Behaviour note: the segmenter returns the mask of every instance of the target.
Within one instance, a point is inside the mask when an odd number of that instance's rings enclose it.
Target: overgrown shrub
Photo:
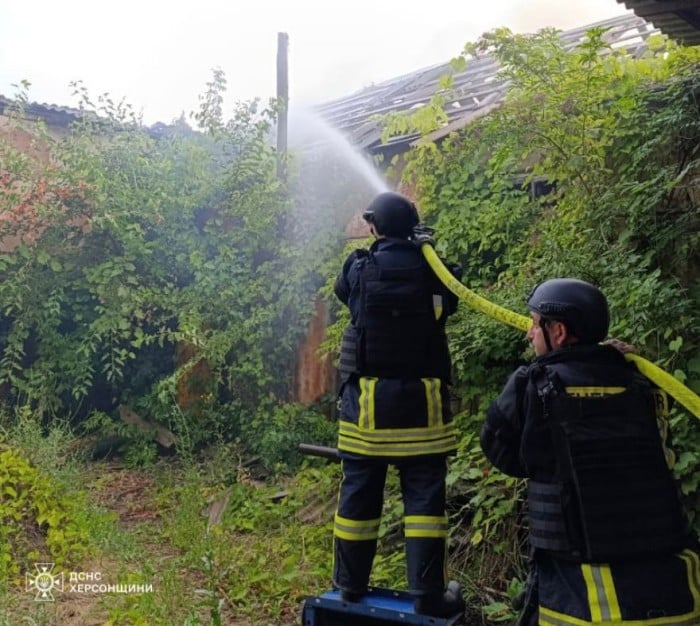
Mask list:
[[[282,404],[290,398],[296,351],[313,310],[313,295],[320,282],[316,253],[329,243],[324,230],[306,240],[293,228],[294,201],[276,172],[276,153],[270,139],[275,107],[262,108],[258,102],[238,103],[227,120],[220,106],[226,83],[222,73],[216,71],[195,118],[202,132],[194,132],[182,119],[157,133],[144,128],[128,108],[103,96],[95,104],[79,85],[85,114],[71,129],[68,136],[56,140],[40,125],[14,121],[42,150],[22,152],[0,136],[0,215],[9,217],[0,221],[0,381],[3,401],[30,406],[44,420],[71,420],[75,426],[91,415],[110,415],[118,428],[117,407],[122,404],[148,420],[178,431],[189,449],[200,447],[220,436],[231,440],[240,434],[241,420],[254,415],[262,398],[272,397]]]
[[[334,446],[337,434],[336,425],[320,412],[297,404],[278,404],[262,402],[253,420],[244,427],[241,435],[252,451],[256,452],[267,467],[285,471],[299,469],[303,456],[298,447],[300,443],[304,443],[325,446]]]
[[[500,75],[510,82],[504,105],[437,144],[424,139],[407,156],[402,182],[415,191],[425,219],[437,229],[437,252],[464,265],[464,283],[492,301],[524,314],[524,299],[536,282],[558,276],[576,276],[598,284],[608,296],[612,314],[611,335],[635,344],[639,352],[700,392],[698,286],[700,267],[700,184],[700,104],[700,49],[680,47],[659,37],[650,38],[645,56],[634,59],[606,44],[604,28],[593,28],[580,47],[567,51],[555,31],[546,29],[533,35],[515,35],[505,29],[493,31],[465,47],[462,64],[477,55],[492,54],[501,66]],[[525,555],[517,527],[520,522],[518,485],[485,466],[476,439],[487,406],[505,382],[507,374],[527,356],[523,336],[472,311],[461,310],[448,328],[454,357],[456,402],[469,417],[461,420],[463,446],[450,474],[453,496],[463,503],[459,516],[466,521],[456,556],[465,577],[495,587],[497,593],[506,594],[513,577],[522,577]],[[696,419],[677,405],[671,414],[679,457],[676,472],[698,531],[697,443],[700,430]],[[388,118],[384,137],[414,131],[426,133],[440,126],[443,93],[433,99],[439,113]]]

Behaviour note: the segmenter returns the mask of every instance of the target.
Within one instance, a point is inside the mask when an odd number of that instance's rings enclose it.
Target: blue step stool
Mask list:
[[[304,602],[302,614],[302,626],[388,626],[395,625],[446,626],[464,625],[463,616],[459,615],[448,618],[441,618],[416,614],[413,606],[414,598],[410,593],[378,588],[370,588],[368,593],[358,603],[342,601],[340,592],[335,590],[326,592],[319,596],[307,597]]]

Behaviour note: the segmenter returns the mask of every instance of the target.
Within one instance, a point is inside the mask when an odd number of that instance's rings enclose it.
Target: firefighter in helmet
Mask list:
[[[446,457],[456,451],[456,440],[448,398],[451,364],[444,327],[447,317],[456,311],[457,300],[438,280],[421,254],[420,244],[411,237],[420,220],[415,205],[400,193],[388,192],[377,195],[363,215],[376,239],[368,249],[356,250],[348,256],[335,283],[335,295],[350,309],[351,321],[343,336],[339,365],[341,383],[338,449],[341,453],[343,474],[334,526],[334,584],[346,601],[358,601],[366,593],[377,543],[388,465],[397,466],[403,498],[408,583],[418,613],[447,617],[465,610],[458,583],[445,581],[447,522],[445,507]]]
[[[534,322],[526,335],[537,356],[531,365],[521,367],[512,374],[498,398],[490,405],[481,434],[481,447],[491,462],[507,474],[528,479],[529,542],[532,549],[532,568],[520,625],[584,626],[590,624],[673,626],[700,624],[700,558],[685,517],[670,467],[674,458],[669,446],[666,395],[655,387],[612,345],[600,345],[608,333],[609,315],[606,297],[597,287],[578,279],[550,279],[534,287],[526,302]]]

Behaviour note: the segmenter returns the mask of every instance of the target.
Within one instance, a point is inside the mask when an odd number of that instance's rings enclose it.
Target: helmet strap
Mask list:
[[[548,352],[551,352],[553,349],[550,338],[549,333],[547,326],[550,320],[544,317],[540,317],[539,323],[540,329],[541,327],[542,332]]]

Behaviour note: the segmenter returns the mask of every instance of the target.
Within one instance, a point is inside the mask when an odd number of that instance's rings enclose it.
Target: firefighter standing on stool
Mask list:
[[[398,467],[404,507],[408,589],[416,596],[415,607],[418,613],[447,617],[464,611],[464,604],[458,584],[453,581],[445,588],[447,517],[445,513],[447,456],[456,452],[456,439],[451,417],[448,394],[451,364],[444,328],[447,317],[456,310],[457,300],[438,280],[421,254],[420,243],[410,238],[420,219],[413,203],[400,194],[389,192],[377,195],[363,215],[376,239],[368,250],[355,250],[346,260],[334,287],[337,297],[350,308],[351,322],[343,336],[339,367],[341,381],[338,449],[341,455],[343,475],[334,527],[334,562],[333,582],[345,601],[358,601],[366,593],[377,543],[388,465]]]
[[[531,366],[517,369],[488,410],[480,441],[487,457],[506,474],[528,478],[529,536],[534,558],[525,605],[518,625],[577,626],[604,624],[619,626],[700,626],[700,556],[688,528],[670,468],[674,457],[668,446],[667,400],[665,394],[654,387],[614,347],[599,344],[608,334],[609,318],[606,298],[594,285],[576,279],[551,279],[537,286],[526,301],[534,322],[527,334],[537,356]]]

